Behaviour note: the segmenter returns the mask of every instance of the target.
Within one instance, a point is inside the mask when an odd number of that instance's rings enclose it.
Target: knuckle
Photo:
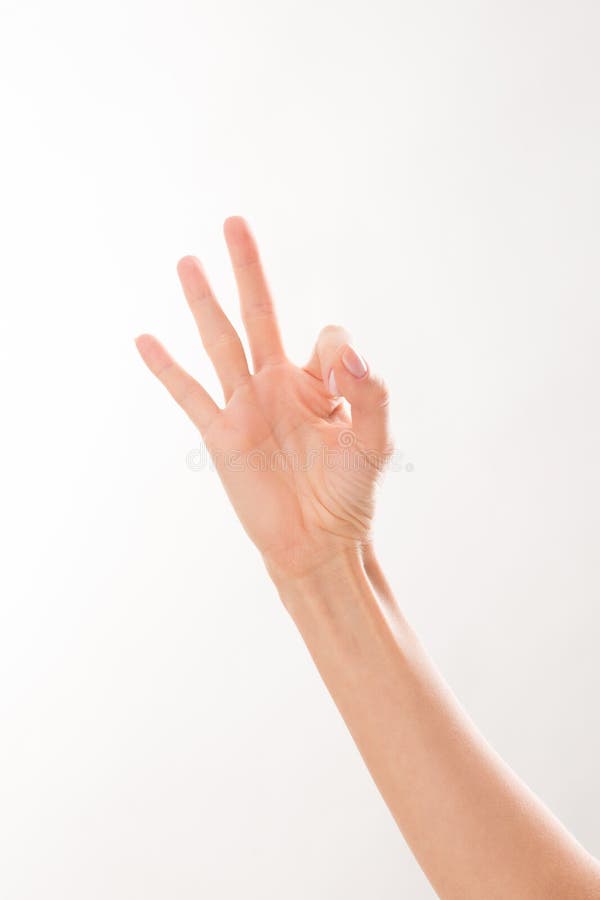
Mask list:
[[[172,393],[172,395],[175,400],[181,407],[185,409],[190,406],[195,396],[195,384],[187,382],[186,383],[176,386]]]
[[[273,302],[269,299],[253,303],[251,307],[244,312],[243,319],[247,323],[257,319],[265,318],[274,316],[274,309]]]
[[[390,392],[387,384],[384,379],[379,376],[373,376],[371,380],[371,386],[375,402],[378,407],[387,407],[390,402]]]
[[[238,258],[235,263],[235,269],[241,272],[256,270],[261,268],[260,258],[259,258],[258,254],[252,251],[248,251],[246,254]]]
[[[154,373],[161,382],[166,385],[175,370],[175,365],[173,360],[169,360],[164,362],[160,367],[155,369]]]
[[[230,331],[224,331],[204,341],[203,344],[205,348],[209,353],[217,350],[222,347],[229,345],[238,343],[239,339],[237,335]]]
[[[189,299],[189,303],[193,310],[198,307],[202,307],[210,303],[216,303],[216,300],[211,290],[207,286],[203,286],[201,289],[190,295]]]

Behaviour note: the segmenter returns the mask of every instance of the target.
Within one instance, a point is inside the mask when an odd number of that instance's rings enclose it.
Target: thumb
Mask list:
[[[350,334],[340,326],[328,326],[321,331],[312,357],[306,368],[312,374],[321,378],[328,393],[332,396],[343,396],[350,404],[353,429],[362,449],[386,456],[392,452],[393,446],[389,428],[389,394],[385,381],[373,372],[364,358],[350,342]]]

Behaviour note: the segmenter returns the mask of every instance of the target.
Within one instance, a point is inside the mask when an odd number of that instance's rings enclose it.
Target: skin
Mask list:
[[[344,328],[329,326],[322,330],[307,366],[297,367],[286,358],[272,299],[253,234],[243,217],[225,219],[224,234],[239,292],[241,311],[253,362],[252,375],[239,337],[217,301],[198,258],[187,256],[178,261],[178,275],[205,348],[222,383],[225,405],[220,409],[202,386],[180,367],[154,337],[142,334],[135,342],[144,361],[197,426],[214,461],[226,491],[248,535],[259,550],[285,606],[299,630],[388,807],[437,894],[445,900],[584,898],[600,900],[600,863],[590,856],[484,740],[455,698],[406,621],[376,558],[371,535],[376,485],[393,450],[388,421],[389,395],[384,383],[354,349]]]

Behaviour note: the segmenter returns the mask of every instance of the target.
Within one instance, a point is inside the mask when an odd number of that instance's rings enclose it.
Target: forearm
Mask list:
[[[296,624],[379,789],[412,850],[440,897],[459,900],[504,898],[600,898],[600,868],[483,740],[437,671],[401,613],[373,555],[363,559],[351,554],[301,580],[276,579],[283,602]]]
[[[145,362],[194,422],[214,459],[232,456],[233,464],[217,464],[220,477],[247,533],[261,551],[284,602],[297,625],[382,794],[421,865],[441,897],[459,900],[600,898],[600,877],[595,863],[485,743],[442,680],[404,618],[372,553],[339,555],[340,541],[363,546],[370,533],[378,476],[392,452],[387,387],[350,343],[346,331],[333,325],[322,329],[307,366],[295,367],[286,357],[272,300],[253,235],[242,217],[230,217],[223,225],[253,360],[253,375],[238,334],[217,301],[198,259],[186,256],[177,264],[183,289],[223,389],[226,405],[221,409],[205,389],[180,367],[153,336],[142,335],[136,342]],[[313,574],[290,578],[290,570],[307,572],[307,565]],[[316,569],[316,559],[331,560]]]

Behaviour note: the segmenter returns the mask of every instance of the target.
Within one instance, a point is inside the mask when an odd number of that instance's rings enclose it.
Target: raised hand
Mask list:
[[[173,360],[161,344],[151,335],[142,335],[135,340],[142,358],[198,428],[245,530],[262,554],[273,577],[305,575],[351,550],[363,551],[370,543],[376,481],[392,451],[388,427],[388,394],[385,386],[351,345],[345,329],[328,325],[320,334],[309,362],[303,367],[295,366],[285,355],[274,306],[254,237],[243,217],[225,219],[224,233],[238,288],[242,315],[255,370],[251,374],[240,338],[215,297],[199,260],[188,255],[178,262],[178,274],[205,349],[213,363],[223,389],[225,406],[221,409],[201,385]],[[351,405],[346,410],[342,397]]]

